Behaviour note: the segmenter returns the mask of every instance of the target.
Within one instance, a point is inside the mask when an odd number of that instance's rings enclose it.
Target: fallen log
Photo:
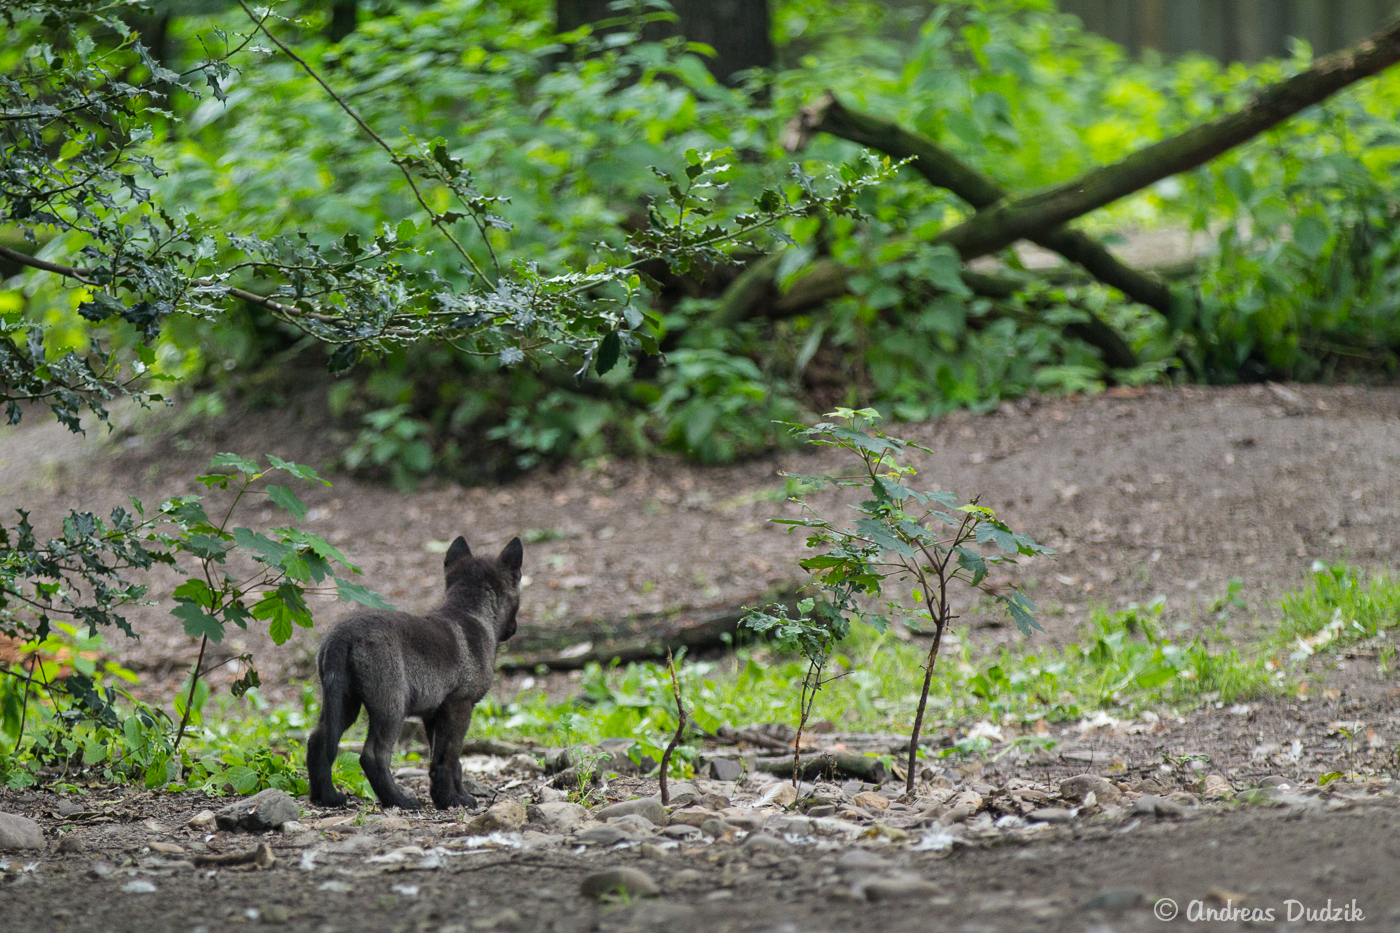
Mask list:
[[[797,772],[801,780],[832,779],[856,779],[875,784],[882,784],[894,777],[891,768],[878,758],[847,752],[824,752],[800,757]],[[755,759],[754,768],[759,771],[790,779],[793,773],[793,760],[791,756],[776,757],[760,757]]]
[[[554,631],[521,632],[497,657],[496,668],[501,671],[532,671],[540,667],[552,670],[577,670],[594,663],[664,660],[667,652],[694,651],[731,647],[741,622],[752,607],[780,601],[794,610],[798,601],[795,586],[758,595],[740,605],[639,614],[618,619],[585,620]]]
[[[933,141],[898,125],[893,121],[847,109],[829,90],[818,102],[804,109],[789,127],[785,146],[791,151],[803,147],[814,133],[826,133],[884,153],[896,160],[912,159],[910,166],[936,187],[948,190],[979,211],[1008,197],[1005,188]],[[1057,253],[1086,270],[1098,280],[1121,291],[1131,299],[1170,317],[1175,299],[1171,287],[1156,276],[1125,265],[1100,243],[1080,231],[1062,227],[1030,234],[1026,238]]]
[[[1317,60],[1309,69],[1262,90],[1249,104],[1239,110],[1139,150],[1113,164],[1095,169],[1063,184],[986,207],[961,224],[941,233],[933,242],[951,244],[965,260],[1000,251],[1020,239],[1031,239],[1168,177],[1198,167],[1362,79],[1372,76],[1400,61],[1400,19],[1352,47]]]

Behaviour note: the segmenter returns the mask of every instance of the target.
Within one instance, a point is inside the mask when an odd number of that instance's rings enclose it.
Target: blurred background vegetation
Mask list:
[[[548,361],[511,367],[430,342],[362,361],[336,378],[327,375],[327,347],[249,304],[216,323],[169,317],[156,344],[156,370],[174,379],[185,413],[214,418],[234,406],[273,407],[308,391],[323,397],[343,441],[342,464],[409,487],[430,474],[481,482],[550,461],[671,449],[704,462],[726,462],[785,442],[774,422],[844,404],[915,421],[961,406],[985,410],[1030,391],[1071,392],[1156,381],[1371,380],[1390,378],[1400,349],[1399,72],[1363,82],[1193,171],[1166,179],[1075,224],[1148,269],[1165,251],[1132,243],[1189,243],[1156,272],[1193,296],[1199,313],[1177,322],[1030,250],[1008,250],[974,268],[1034,274],[1040,284],[1004,298],[971,293],[958,279],[957,255],[928,241],[970,214],[967,205],[908,170],[863,196],[866,219],[804,217],[791,223],[771,294],[739,315],[729,313],[742,266],[686,275],[649,267],[660,355],[633,355],[605,375],[576,379],[574,367]],[[515,228],[488,234],[499,258],[579,271],[615,250],[665,188],[649,167],[682,173],[687,149],[733,148],[734,169],[718,209],[740,212],[798,161],[813,174],[856,153],[854,144],[821,133],[793,152],[788,122],[825,93],[936,141],[1014,193],[1052,184],[1243,105],[1258,87],[1307,67],[1314,51],[1305,37],[1340,45],[1364,5],[1370,26],[1383,21],[1391,4],[1121,3],[1133,20],[1093,22],[1133,46],[1129,49],[1083,27],[1093,4],[1031,0],[771,0],[765,3],[612,3],[602,0],[442,0],[280,4],[277,28],[383,136],[441,137]],[[254,43],[223,88],[227,100],[174,96],[147,149],[169,173],[150,181],[156,197],[227,231],[268,236],[296,231],[325,240],[429,220],[402,178],[302,69]],[[13,265],[1,268],[0,315],[43,323],[53,352],[130,325],[81,318],[78,290]],[[134,22],[157,58],[175,71],[202,57],[201,38],[216,28],[247,32],[248,16],[218,0],[172,0]],[[1196,7],[1235,10],[1233,47],[1207,30],[1195,51],[1174,37]],[[1090,312],[1123,336],[1134,364],[1124,367],[1075,335]],[[814,301],[796,301],[789,290],[832,260],[850,271],[842,286]],[[419,251],[404,261],[451,276],[452,256]],[[0,41],[0,59],[13,62],[33,36],[13,28]],[[1249,15],[1262,15],[1275,38],[1243,47]],[[0,243],[31,253],[64,245],[25,243],[0,226]],[[486,262],[486,243],[468,244]]]

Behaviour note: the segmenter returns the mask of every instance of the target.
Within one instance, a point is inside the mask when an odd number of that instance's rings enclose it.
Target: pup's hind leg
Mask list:
[[[307,746],[307,761],[309,780],[309,799],[311,804],[318,807],[342,807],[347,801],[346,795],[336,790],[332,776],[333,766],[338,754],[340,738],[359,716],[361,705],[357,699],[345,697],[333,713],[328,713],[328,708],[332,708],[330,703],[324,703],[318,724],[309,736]]]
[[[400,789],[395,782],[390,771],[391,757],[402,727],[404,716],[403,704],[400,700],[392,706],[388,703],[372,705],[366,703],[369,719],[368,735],[360,759],[363,771],[381,803],[385,807],[395,806],[405,809],[416,809],[422,806],[420,802]]]
[[[436,711],[428,725],[431,753],[429,770],[430,792],[434,805],[441,811],[455,806],[476,807],[476,800],[464,790],[460,759],[463,740],[469,726],[474,704],[449,701]]]

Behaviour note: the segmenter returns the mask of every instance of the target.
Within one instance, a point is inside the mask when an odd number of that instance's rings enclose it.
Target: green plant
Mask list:
[[[856,600],[859,596],[883,597],[890,581],[909,581],[912,610],[892,598],[884,605],[902,616],[908,628],[932,635],[910,739],[906,792],[912,796],[916,776],[915,759],[935,666],[945,632],[954,618],[948,599],[949,587],[956,581],[987,591],[1007,608],[1023,635],[1039,627],[1033,616],[1034,604],[1016,589],[987,583],[988,566],[1014,562],[1016,557],[1054,554],[1025,535],[1015,533],[990,509],[973,500],[962,504],[954,494],[941,491],[921,492],[904,485],[917,471],[899,460],[908,448],[927,450],[873,428],[880,415],[872,409],[838,409],[828,416],[845,423],[821,422],[814,426],[791,425],[791,433],[814,445],[834,447],[857,457],[861,471],[849,477],[800,476],[801,481],[864,490],[872,496],[854,507],[861,518],[839,524],[817,512],[801,498],[802,518],[771,521],[810,530],[806,545],[826,552],[799,562],[822,585],[823,601],[806,600],[799,608],[806,618],[793,620],[781,606],[776,613],[750,613],[744,624],[758,633],[770,632],[798,643],[813,673],[802,682],[802,723],[810,711],[812,695],[821,687],[820,673],[833,647],[848,634],[847,614],[882,629],[889,623],[885,617],[865,611]],[[1001,554],[983,553],[988,546],[996,548]]]

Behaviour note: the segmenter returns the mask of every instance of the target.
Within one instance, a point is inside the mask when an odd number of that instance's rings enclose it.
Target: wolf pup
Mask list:
[[[430,796],[437,809],[477,805],[464,789],[459,759],[474,706],[490,689],[497,645],[515,634],[523,554],[521,539],[513,538],[496,559],[473,556],[465,539],[458,536],[445,555],[446,598],[440,606],[422,617],[401,612],[364,611],[347,616],[321,641],[316,660],[324,698],[320,719],[307,744],[311,804],[322,807],[342,807],[348,799],[333,786],[332,769],[341,736],[357,719],[362,705],[368,714],[368,736],[359,760],[371,786],[384,807],[417,808],[422,804],[397,786],[390,772],[390,759],[405,716],[421,716],[430,741]]]

